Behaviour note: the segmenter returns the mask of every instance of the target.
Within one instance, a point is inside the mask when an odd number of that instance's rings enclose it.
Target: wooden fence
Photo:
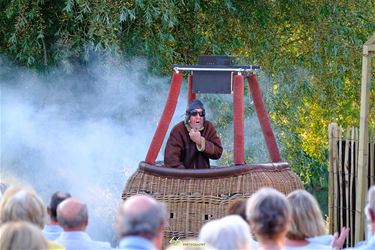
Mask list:
[[[341,227],[345,226],[351,228],[346,243],[347,246],[353,246],[358,242],[355,242],[356,222],[356,213],[363,215],[363,211],[356,211],[356,195],[359,195],[358,184],[358,169],[359,129],[354,127],[349,127],[344,130],[332,122],[329,126],[329,170],[328,219],[330,233],[340,231]],[[369,135],[368,166],[368,171],[367,175],[368,181],[368,187],[375,184],[375,139],[374,135]],[[365,221],[364,215],[360,217]],[[364,233],[361,239],[365,239]]]

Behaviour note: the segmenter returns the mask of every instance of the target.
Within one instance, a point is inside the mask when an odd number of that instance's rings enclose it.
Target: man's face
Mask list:
[[[189,124],[191,128],[195,129],[199,129],[203,127],[204,117],[204,111],[202,109],[198,108],[199,109],[194,109],[194,110],[190,112],[190,117]]]

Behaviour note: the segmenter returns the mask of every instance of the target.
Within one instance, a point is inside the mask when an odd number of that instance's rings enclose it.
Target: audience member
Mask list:
[[[238,215],[228,215],[218,220],[214,220],[204,224],[200,231],[199,236],[199,241],[207,243],[215,248],[219,250],[236,249],[240,250],[251,249],[251,237],[249,225]]]
[[[228,215],[235,214],[240,216],[246,221],[247,221],[246,214],[246,199],[235,199],[230,202],[227,208],[226,214]]]
[[[56,242],[64,246],[67,250],[82,249],[111,249],[110,244],[107,242],[93,241],[90,237],[85,231],[88,224],[88,213],[86,204],[83,203],[77,199],[73,198],[67,198],[58,205],[57,210],[57,218],[59,223],[63,228],[64,230],[61,234],[56,240]]]
[[[365,212],[367,219],[368,220],[370,224],[367,226],[369,226],[368,230],[370,231],[371,238],[368,239],[366,244],[365,244],[353,249],[360,250],[371,250],[375,249],[375,186],[373,186],[375,185],[371,186],[368,192],[368,195],[367,200],[368,198],[367,204],[365,208]]]
[[[333,239],[327,235],[325,223],[317,201],[311,194],[304,190],[295,190],[286,197],[290,205],[292,218],[287,234],[287,237],[285,243],[285,249],[291,250],[304,249],[332,249],[329,245]],[[324,236],[328,238],[328,242],[310,241],[309,238],[315,238],[319,236]]]
[[[9,188],[4,194],[3,198],[0,202],[0,222],[3,223],[13,221],[27,221],[38,226],[41,230],[43,227],[46,214],[45,207],[42,199],[37,196],[34,192],[17,188]]]
[[[0,182],[0,199],[2,199],[2,197],[5,192],[8,188],[9,187],[8,184]]]
[[[121,206],[119,211],[117,224],[119,237],[121,237],[119,245],[119,249],[155,249],[159,250],[162,249],[164,228],[167,225],[166,210],[164,203],[159,202],[150,196],[142,195],[136,195],[127,199]]]
[[[5,192],[3,197],[0,201],[0,223],[19,221],[24,221],[29,222],[37,226],[42,230],[45,223],[46,209],[42,199],[37,196],[34,192],[22,189],[15,187],[11,187]],[[61,246],[51,241],[47,241],[48,247],[50,249],[63,249]]]
[[[269,249],[276,250],[283,249],[285,240],[285,238],[291,217],[290,207],[286,198],[282,193],[271,188],[262,188],[256,192],[248,199],[246,212],[251,230],[255,235],[258,241],[259,246],[258,250],[264,250]]]
[[[49,216],[50,220],[50,222],[44,226],[43,231],[44,236],[49,240],[56,240],[60,235],[63,231],[63,229],[59,224],[57,218],[57,208],[60,203],[66,199],[71,197],[72,196],[68,193],[64,192],[55,192],[51,197],[49,203],[47,207],[47,212]]]
[[[47,249],[47,242],[44,237],[40,229],[36,226],[28,222],[24,221],[18,221],[16,222],[13,221],[2,224],[0,227],[0,249],[5,250],[36,250]]]

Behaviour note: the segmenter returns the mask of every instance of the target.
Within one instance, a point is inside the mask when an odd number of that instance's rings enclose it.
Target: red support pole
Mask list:
[[[192,76],[190,73],[188,76],[188,103],[192,102],[191,101],[196,99],[196,95],[197,94],[193,93],[192,88]]]
[[[155,133],[149,148],[145,161],[150,164],[154,164],[161,147],[167,131],[172,118],[176,108],[178,98],[180,91],[183,75],[180,73],[173,72],[168,98],[166,103],[161,117]]]
[[[234,75],[233,82],[233,115],[234,137],[233,152],[234,164],[238,165],[244,163],[244,77],[241,75]]]
[[[260,123],[265,140],[268,149],[272,162],[279,162],[281,159],[274,134],[272,130],[271,124],[262,98],[262,94],[257,80],[255,74],[251,74],[248,78],[249,89],[250,88],[254,103],[256,112]]]

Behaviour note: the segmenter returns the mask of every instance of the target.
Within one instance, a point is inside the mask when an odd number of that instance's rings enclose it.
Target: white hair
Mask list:
[[[205,242],[219,250],[223,249],[251,249],[251,237],[250,228],[248,224],[238,215],[229,215],[220,219],[211,221],[203,225],[200,231],[199,236],[199,241]]]

